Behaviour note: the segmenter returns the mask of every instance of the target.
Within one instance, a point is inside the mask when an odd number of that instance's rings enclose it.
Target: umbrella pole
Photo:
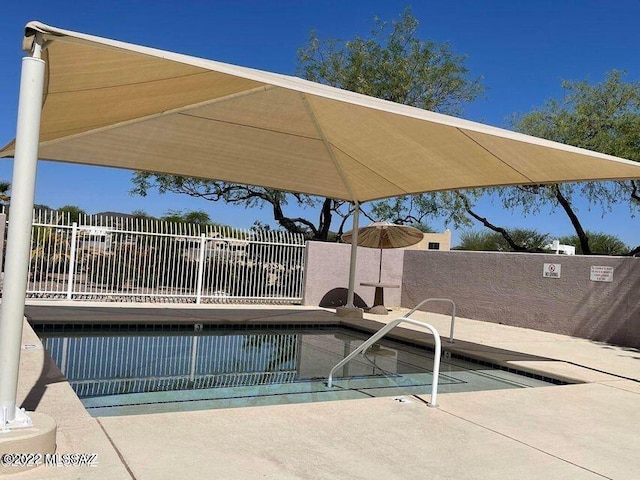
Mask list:
[[[381,247],[380,252],[379,270],[379,278],[378,283],[381,283],[381,278],[382,262],[382,258],[383,250]]]
[[[351,244],[351,252],[350,263],[349,278],[347,302],[346,307],[349,308],[355,308],[354,302],[355,286],[355,277],[356,263],[358,240],[358,233],[359,211],[360,207],[357,201],[353,203],[355,207],[353,219],[353,232]]]

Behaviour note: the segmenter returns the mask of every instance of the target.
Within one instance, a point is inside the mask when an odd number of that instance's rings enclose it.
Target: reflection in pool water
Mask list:
[[[289,403],[410,394],[430,394],[433,355],[425,349],[387,340],[375,345],[363,356],[346,365],[336,376],[336,387],[329,389],[325,382],[332,367],[370,336],[354,330],[329,326],[293,328],[289,327],[212,329],[197,332],[144,330],[131,332],[87,331],[76,333],[49,331],[39,332],[46,349],[90,412],[97,416]],[[454,359],[442,359],[439,393],[548,385],[543,381]]]

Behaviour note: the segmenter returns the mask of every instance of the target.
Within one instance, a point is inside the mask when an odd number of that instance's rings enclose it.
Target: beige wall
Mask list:
[[[303,305],[319,305],[324,297],[330,292],[338,288],[344,289],[342,293],[345,299],[348,285],[351,244],[346,244],[319,242],[307,242],[303,301]],[[361,282],[377,282],[379,274],[380,250],[360,247],[358,249],[355,292],[367,306],[371,306],[374,296],[375,288],[360,286]],[[382,254],[382,282],[401,286],[403,263],[403,250],[395,249],[385,249]],[[391,288],[384,291],[386,306],[399,306],[401,298],[401,288]]]
[[[404,259],[402,306],[412,307],[426,297],[447,297],[456,302],[458,316],[558,333],[640,348],[640,258],[473,252],[440,252],[406,251]],[[613,283],[590,281],[591,266],[608,266],[614,268]],[[544,263],[561,264],[560,278],[543,278]],[[429,310],[438,311],[436,304]]]
[[[428,250],[429,243],[438,243],[440,248],[438,249],[441,251],[449,251],[451,248],[451,230],[446,230],[442,233],[425,233],[423,240],[416,244],[412,246],[406,247],[406,249],[411,250]]]
[[[632,347],[640,349],[640,258],[448,251],[398,250],[385,250],[383,254],[383,281],[402,285],[400,289],[385,289],[385,306],[412,307],[425,298],[436,297],[451,298],[456,304],[458,316],[570,335]],[[339,287],[344,300],[348,283],[350,245],[318,242],[308,242],[304,300],[304,305],[318,305],[326,294]],[[361,286],[360,282],[377,281],[379,250],[359,248],[356,279],[356,293],[367,306],[371,306],[374,294],[374,288]],[[590,281],[591,266],[609,266],[614,268],[613,283]],[[545,263],[561,264],[561,278],[543,278],[543,267]],[[429,311],[449,313],[447,305],[430,304]]]
[[[320,305],[323,298],[330,303],[322,306],[337,306],[338,298],[346,299],[346,290],[348,286],[348,280],[351,245],[338,243],[316,242],[308,242],[306,251],[305,274],[303,300],[304,305]],[[451,233],[448,229],[441,233],[425,233],[424,239],[415,245],[401,249],[385,249],[382,253],[382,259],[381,282],[399,286],[399,288],[384,288],[385,306],[389,307],[400,306],[401,299],[402,277],[404,250],[412,249],[417,250],[427,250],[429,242],[435,242],[440,244],[440,251],[449,251],[451,244]],[[364,304],[358,306],[372,306],[375,291],[374,287],[364,287],[361,283],[377,282],[380,274],[380,262],[381,250],[359,247],[357,260],[356,283],[356,294]],[[333,291],[332,299],[324,296]],[[343,289],[340,293],[334,289]]]

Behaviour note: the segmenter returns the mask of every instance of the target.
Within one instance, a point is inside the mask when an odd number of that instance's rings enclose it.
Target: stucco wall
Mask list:
[[[341,296],[346,299],[346,291],[348,284],[351,245],[343,244],[319,242],[308,242],[306,251],[305,272],[305,279],[303,305],[320,305],[323,298],[328,294],[333,291],[335,297]],[[357,258],[356,283],[355,293],[368,306],[372,305],[375,289],[371,287],[362,287],[360,282],[377,282],[379,273],[380,250],[359,247]],[[382,282],[401,286],[403,262],[403,250],[389,249],[383,251],[382,258]],[[384,289],[385,306],[399,306],[401,298],[401,288]]]
[[[401,306],[411,308],[424,298],[435,297],[451,298],[455,302],[459,316],[558,333],[640,348],[640,258],[470,252],[453,251],[449,252],[405,251]],[[614,268],[613,283],[590,281],[591,266],[609,266]],[[557,263],[561,265],[561,278],[543,278],[543,263]],[[434,305],[429,310],[447,313],[446,308]]]

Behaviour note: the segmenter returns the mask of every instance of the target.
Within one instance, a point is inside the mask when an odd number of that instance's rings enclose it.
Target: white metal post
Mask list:
[[[72,222],[72,232],[71,237],[69,266],[68,275],[68,279],[67,300],[71,300],[72,298],[74,282],[75,268],[76,247],[78,226],[77,222]]]
[[[201,304],[203,282],[206,247],[206,235],[201,233],[200,249],[199,254],[198,269],[197,274],[196,297],[196,304]]]
[[[355,208],[354,210],[352,235],[350,265],[348,290],[347,303],[346,308],[355,308],[354,302],[355,288],[355,280],[358,239],[359,217],[359,212],[360,206],[357,200],[354,204]]]
[[[16,396],[24,310],[30,255],[32,212],[34,199],[45,69],[45,62],[39,58],[42,44],[41,38],[36,38],[32,57],[23,57],[20,88],[12,185],[12,200],[8,233],[2,303],[0,309],[0,409],[2,413],[2,430],[30,426],[30,419],[16,408]]]

